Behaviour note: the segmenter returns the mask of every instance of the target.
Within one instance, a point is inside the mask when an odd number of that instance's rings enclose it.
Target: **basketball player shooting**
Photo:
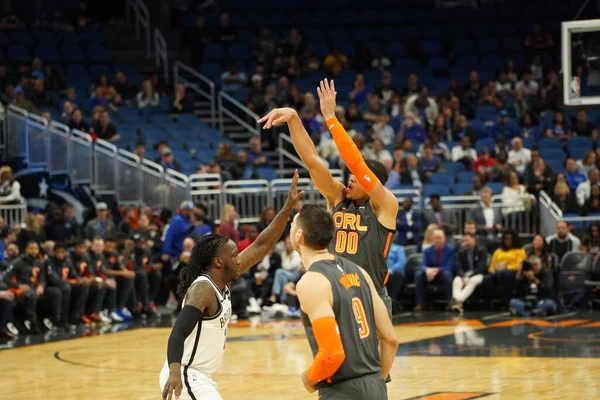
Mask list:
[[[313,205],[305,205],[295,217],[291,226],[290,239],[293,248],[300,253],[303,264],[308,269],[297,285],[296,290],[302,312],[301,316],[314,357],[313,363],[301,377],[309,393],[319,389],[320,400],[387,400],[387,391],[385,380],[391,369],[398,345],[398,341],[384,304],[377,292],[369,275],[353,262],[330,253],[327,249],[334,235],[334,221],[326,209]]]
[[[391,317],[391,301],[385,288],[388,276],[387,258],[396,228],[396,219],[398,211],[398,199],[384,186],[388,178],[388,172],[381,162],[374,160],[364,160],[359,150],[335,116],[336,96],[334,82],[320,81],[318,92],[321,110],[341,156],[352,174],[346,187],[334,178],[319,156],[312,140],[304,128],[296,111],[291,108],[276,108],[257,122],[265,122],[264,129],[287,122],[295,150],[308,169],[315,186],[326,199],[328,209],[332,214],[336,232],[329,249],[335,254],[343,256],[361,266],[368,272]]]
[[[299,177],[296,169],[286,203],[269,225],[250,246],[239,254],[235,243],[225,236],[213,234],[202,237],[194,246],[189,264],[181,271],[178,294],[183,300],[181,312],[174,326],[168,341],[167,358],[160,375],[160,382],[163,400],[171,400],[174,393],[176,399],[185,399],[220,400],[221,398],[211,377],[220,365],[223,356],[228,322],[231,316],[231,295],[228,286],[245,271],[255,265],[273,249],[284,230],[293,207],[304,195],[303,191],[297,193],[296,189]],[[184,383],[186,391],[182,394]]]

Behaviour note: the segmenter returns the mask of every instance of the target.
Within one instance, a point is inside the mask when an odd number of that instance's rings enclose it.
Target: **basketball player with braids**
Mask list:
[[[336,96],[334,81],[329,84],[326,80],[321,82],[318,91],[321,110],[341,156],[351,173],[347,186],[333,178],[328,168],[320,158],[312,140],[306,131],[296,111],[290,108],[276,108],[257,122],[265,122],[264,129],[287,122],[294,148],[308,169],[312,180],[319,191],[327,199],[327,207],[333,218],[335,229],[335,235],[329,249],[332,253],[342,256],[361,266],[368,272],[391,317],[391,301],[385,288],[388,277],[387,259],[396,227],[396,219],[398,211],[398,201],[394,194],[384,186],[388,178],[388,172],[381,162],[374,160],[364,160],[359,150],[335,116]]]
[[[182,309],[168,340],[167,359],[160,375],[160,383],[163,399],[182,399],[220,400],[221,398],[211,377],[219,366],[223,356],[228,322],[231,316],[231,297],[229,286],[242,273],[257,263],[273,249],[284,230],[291,212],[297,201],[303,197],[304,192],[297,193],[298,171],[296,170],[285,204],[271,223],[257,238],[251,245],[239,254],[235,243],[227,237],[215,234],[205,236],[194,245],[189,263],[181,271],[177,294],[183,299]]]

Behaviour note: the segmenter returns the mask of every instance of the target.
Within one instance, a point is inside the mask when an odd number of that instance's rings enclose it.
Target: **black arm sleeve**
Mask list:
[[[168,341],[167,357],[169,366],[172,363],[180,363],[184,352],[184,342],[193,330],[197,323],[198,325],[198,334],[200,333],[202,321],[202,316],[203,312],[197,308],[192,306],[184,306],[174,326]]]

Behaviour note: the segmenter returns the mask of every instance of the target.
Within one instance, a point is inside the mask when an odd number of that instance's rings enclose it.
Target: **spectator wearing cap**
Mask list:
[[[513,167],[522,178],[524,175],[526,166],[531,160],[531,150],[524,148],[522,140],[520,137],[516,137],[511,140],[512,148],[508,153],[508,163],[513,166]]]
[[[246,102],[249,108],[259,115],[264,114],[266,110],[265,93],[263,86],[263,80],[262,76],[258,74],[254,74],[251,79],[251,87],[247,95]]]
[[[23,199],[20,192],[21,186],[19,182],[13,178],[13,173],[11,167],[7,166],[2,166],[0,169],[0,204],[15,204],[20,203]]]
[[[12,100],[12,104],[23,109],[29,113],[38,114],[38,110],[33,102],[25,98],[25,94],[24,89],[20,86],[16,86],[13,91],[14,99]]]
[[[479,152],[479,155],[477,159],[473,164],[472,170],[480,175],[481,179],[486,183],[491,177],[493,168],[496,164],[496,160],[490,156],[489,148],[485,147],[482,147]]]
[[[161,165],[166,169],[171,169],[180,172],[181,170],[181,165],[175,160],[172,152],[170,148],[166,147],[164,148],[163,148],[161,152],[160,165]]]
[[[65,203],[62,208],[58,208],[54,210],[52,217],[45,225],[44,229],[47,239],[50,240],[68,245],[72,245],[75,241],[79,239],[80,235],[79,225],[74,218],[74,210],[71,204]]]
[[[511,139],[514,137],[519,136],[519,132],[517,124],[509,124],[508,114],[505,110],[499,111],[497,122],[491,127],[489,132],[491,137],[496,138],[499,136],[503,136],[504,139],[508,138]]]
[[[375,88],[374,92],[379,98],[382,103],[386,104],[390,103],[393,95],[399,93],[397,89],[392,86],[392,74],[386,71],[382,75],[381,85]]]
[[[176,259],[182,251],[182,245],[184,240],[187,236],[191,224],[190,217],[194,209],[193,203],[189,201],[183,201],[181,204],[176,216],[171,221],[166,231],[162,249],[163,261],[169,260],[169,258]]]
[[[84,230],[85,236],[89,241],[96,237],[104,238],[116,235],[116,227],[113,221],[109,219],[108,208],[107,204],[103,202],[96,203],[96,218],[89,221],[86,225]]]
[[[574,159],[569,157],[566,161],[565,168],[566,170],[564,174],[567,183],[571,191],[574,192],[577,190],[577,186],[588,179],[586,176],[580,172],[578,170],[576,162]]]
[[[120,141],[120,135],[117,134],[117,130],[115,125],[111,122],[109,113],[105,110],[100,112],[98,121],[94,123],[92,127],[93,131],[98,138],[110,142]]]
[[[404,120],[401,125],[400,129],[396,138],[396,142],[401,145],[405,140],[409,140],[415,143],[421,144],[425,142],[427,138],[427,135],[424,127],[417,122],[414,112],[407,112]]]

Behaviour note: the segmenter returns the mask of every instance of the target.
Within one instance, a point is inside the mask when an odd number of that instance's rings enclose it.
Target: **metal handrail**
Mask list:
[[[561,219],[563,215],[562,211],[552,200],[546,192],[542,190],[540,193],[539,200],[540,198],[540,204],[548,208],[549,210],[552,214],[557,220]]]
[[[162,66],[164,69],[164,77],[165,83],[169,84],[169,71],[168,48],[165,39],[161,32],[158,28],[154,28],[154,39],[155,61],[156,67],[159,68],[161,67],[161,60],[162,62]]]
[[[211,124],[214,127],[216,123],[216,111],[215,86],[214,82],[191,67],[177,60],[174,64],[174,84],[181,83],[187,88],[192,90],[210,102]],[[200,85],[194,83],[183,77],[181,73],[183,70],[208,86],[208,91],[203,89]]]
[[[150,14],[148,9],[142,0],[127,0],[125,3],[126,21],[131,22],[131,10],[135,11],[134,14],[135,36],[137,41],[141,40],[140,30],[140,26],[144,28],[146,39],[146,55],[149,59],[151,56],[151,45],[150,22]]]
[[[292,143],[291,137],[283,133],[280,133],[278,139],[278,149],[279,165],[280,167],[278,172],[281,176],[283,173],[284,156],[296,163],[299,166],[305,169],[307,169],[306,165],[302,161],[301,159],[290,152],[284,148],[284,142],[287,142],[293,146],[293,141]]]
[[[246,129],[256,137],[260,137],[261,132],[261,128],[258,122],[259,116],[247,107],[228,94],[223,91],[219,91],[218,98],[219,122],[219,127],[222,133],[224,130],[224,115],[226,115]],[[254,126],[250,125],[246,121],[224,106],[223,99],[225,99],[243,113],[251,118],[255,122]]]

